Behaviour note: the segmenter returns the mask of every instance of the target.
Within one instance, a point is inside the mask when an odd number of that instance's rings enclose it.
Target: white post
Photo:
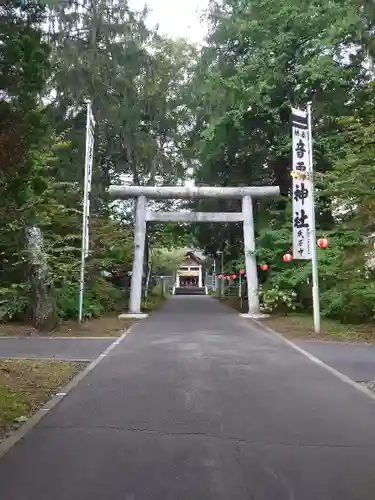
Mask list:
[[[147,201],[145,196],[139,196],[136,200],[136,208],[134,234],[134,247],[133,266],[131,280],[131,293],[129,310],[130,314],[141,314],[142,281],[143,275],[144,254],[146,229],[146,209]]]
[[[79,301],[79,308],[78,321],[82,323],[83,317],[83,305],[84,293],[85,271],[85,256],[84,249],[82,249],[81,252],[81,259],[80,280]]]
[[[223,276],[224,270],[224,252],[222,249],[221,254],[221,273]],[[224,279],[221,280],[220,293],[220,294],[221,299],[224,295]]]
[[[217,284],[216,269],[216,258],[214,258],[213,265],[213,270],[212,281],[213,279],[212,287],[214,292],[216,292],[217,288]]]
[[[315,334],[320,334],[321,327],[320,326],[320,312],[319,289],[318,260],[317,262],[316,233],[315,213],[314,190],[313,158],[312,145],[312,120],[311,103],[307,104],[308,124],[309,154],[310,159],[311,191],[311,201],[312,205],[310,237],[312,269],[312,292],[313,308],[314,328]]]
[[[202,286],[202,267],[200,264],[199,269],[199,271],[198,286],[199,287],[201,288]]]
[[[253,211],[252,200],[250,196],[244,196],[242,202],[242,206],[244,222],[243,223],[244,245],[248,294],[248,306],[249,308],[247,316],[257,317],[261,316],[259,303],[258,282],[257,268],[255,252],[255,239],[253,215]]]
[[[85,280],[85,262],[89,247],[89,229],[88,225],[89,209],[89,196],[91,189],[91,184],[94,140],[93,136],[95,124],[92,114],[91,101],[87,102],[86,125],[86,138],[85,161],[84,189],[83,206],[82,238],[81,253],[80,285],[79,288],[79,304],[78,321],[82,323],[83,317],[84,282]]]
[[[152,268],[152,261],[151,257],[150,246],[148,246],[148,265],[146,282],[145,289],[145,299],[147,302],[148,298],[149,286],[151,278]]]

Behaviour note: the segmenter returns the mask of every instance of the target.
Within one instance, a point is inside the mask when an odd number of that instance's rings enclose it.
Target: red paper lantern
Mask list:
[[[237,275],[235,274],[234,275],[233,273],[232,278],[234,281],[237,277]]]
[[[291,254],[287,253],[283,255],[283,261],[288,263],[292,261],[293,258]]]
[[[328,239],[324,237],[323,238],[319,238],[317,243],[320,248],[327,248],[328,246]]]
[[[245,273],[245,269],[241,269],[240,272],[241,275],[244,275]]]
[[[267,271],[268,269],[268,265],[265,263],[260,266],[260,267],[262,271]]]
[[[219,280],[223,279],[223,275],[221,274],[220,273],[217,277]]]

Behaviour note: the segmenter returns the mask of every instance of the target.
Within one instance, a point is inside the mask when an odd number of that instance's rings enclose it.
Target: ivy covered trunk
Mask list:
[[[31,304],[31,309],[33,325],[40,331],[49,331],[55,327],[57,323],[57,318],[56,309],[53,291],[53,287],[49,279],[49,271],[46,253],[44,247],[43,235],[39,227],[34,226],[27,229],[26,234],[27,247],[29,254],[30,264]]]

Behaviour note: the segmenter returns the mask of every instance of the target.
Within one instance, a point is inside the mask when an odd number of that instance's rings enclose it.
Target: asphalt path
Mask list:
[[[353,380],[359,382],[375,381],[375,345],[371,344],[355,343],[348,343],[325,341],[295,340],[294,343],[298,345],[313,355],[347,376]]]
[[[48,360],[81,361],[90,361],[98,357],[114,340],[113,338],[99,339],[101,338],[93,339],[60,338],[12,337],[0,337],[0,358],[11,359],[44,359]]]
[[[237,314],[209,297],[182,297],[170,299],[163,308],[135,326],[130,334],[14,447],[0,461],[1,498],[16,500],[336,500],[374,500],[375,494],[375,401],[315,363],[276,336],[251,322],[240,319]]]
[[[0,358],[11,359],[51,359],[71,361],[73,360],[90,361],[98,356],[113,342],[113,338],[57,338],[23,337],[0,337]],[[375,345],[352,342],[348,343],[329,341],[305,340],[293,340],[297,345],[357,382],[375,381]]]

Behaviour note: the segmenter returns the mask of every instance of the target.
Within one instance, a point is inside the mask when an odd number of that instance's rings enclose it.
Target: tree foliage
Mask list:
[[[0,81],[1,89],[0,116],[0,221],[3,229],[0,247],[1,257],[0,320],[29,319],[40,329],[52,328],[57,320],[77,316],[82,224],[82,207],[85,151],[86,99],[92,100],[96,121],[94,171],[93,176],[90,227],[90,251],[86,267],[85,316],[90,317],[125,306],[132,256],[132,210],[128,203],[123,212],[120,205],[109,201],[106,193],[109,185],[129,179],[136,184],[177,182],[184,175],[183,148],[190,111],[184,104],[182,88],[188,78],[194,49],[184,42],[165,39],[145,27],[145,13],[133,12],[126,2],[103,0],[64,1],[8,0],[0,5]],[[169,229],[152,231],[152,244],[163,244]]]
[[[134,12],[124,0],[5,0],[0,7],[0,223],[3,231],[0,246],[0,319],[30,319],[40,328],[51,327],[60,318],[74,317],[77,313],[85,150],[86,100],[91,99],[96,120],[90,230],[90,253],[87,261],[85,310],[88,317],[124,306],[131,267],[133,210],[131,202],[113,203],[108,199],[107,188],[112,183],[129,182],[136,184],[182,184],[188,168],[194,167],[197,185],[280,185],[281,195],[277,200],[255,202],[257,261],[269,264],[269,272],[259,272],[265,302],[311,308],[311,263],[303,262],[284,263],[281,256],[291,248],[291,151],[290,106],[303,107],[311,100],[314,112],[314,156],[317,232],[329,238],[329,249],[318,250],[322,307],[326,314],[348,322],[373,318],[375,292],[372,282],[373,249],[368,240],[375,227],[373,192],[374,83],[373,72],[375,12],[372,3],[361,0],[299,1],[287,0],[280,4],[267,0],[225,0],[220,3],[212,2],[208,17],[210,32],[202,51],[181,40],[170,40],[147,28],[145,12]],[[187,225],[152,225],[146,247],[150,250],[191,246],[196,239],[202,249],[214,256],[223,251],[227,271],[242,267],[242,225],[200,225],[191,232]],[[195,202],[190,207],[203,211],[239,210],[239,202],[214,199]],[[176,202],[162,202],[151,208],[168,210],[177,207]],[[163,251],[158,267],[166,267]]]
[[[192,84],[191,106],[196,112],[194,130],[190,138],[190,154],[200,159],[196,182],[201,184],[226,185],[280,185],[282,197],[274,202],[255,202],[258,262],[266,261],[271,269],[266,274],[259,272],[265,290],[297,291],[299,307],[311,307],[311,265],[307,262],[283,263],[282,256],[291,248],[291,147],[290,106],[303,107],[311,100],[314,112],[314,155],[317,231],[329,237],[329,250],[319,251],[320,278],[322,305],[326,314],[350,321],[373,318],[373,288],[370,280],[368,235],[372,228],[373,201],[371,196],[372,160],[373,87],[371,67],[373,48],[372,36],[375,18],[369,4],[359,6],[360,2],[345,0],[298,2],[288,0],[281,5],[269,0],[225,0],[222,4],[212,3],[209,15],[211,30],[207,45],[201,55]],[[200,245],[212,254],[224,247],[228,260],[238,264],[242,251],[242,229],[240,225],[228,227],[200,227],[196,229]],[[201,210],[225,209],[224,203],[217,200],[198,204]],[[227,209],[239,209],[238,205],[232,203]]]

